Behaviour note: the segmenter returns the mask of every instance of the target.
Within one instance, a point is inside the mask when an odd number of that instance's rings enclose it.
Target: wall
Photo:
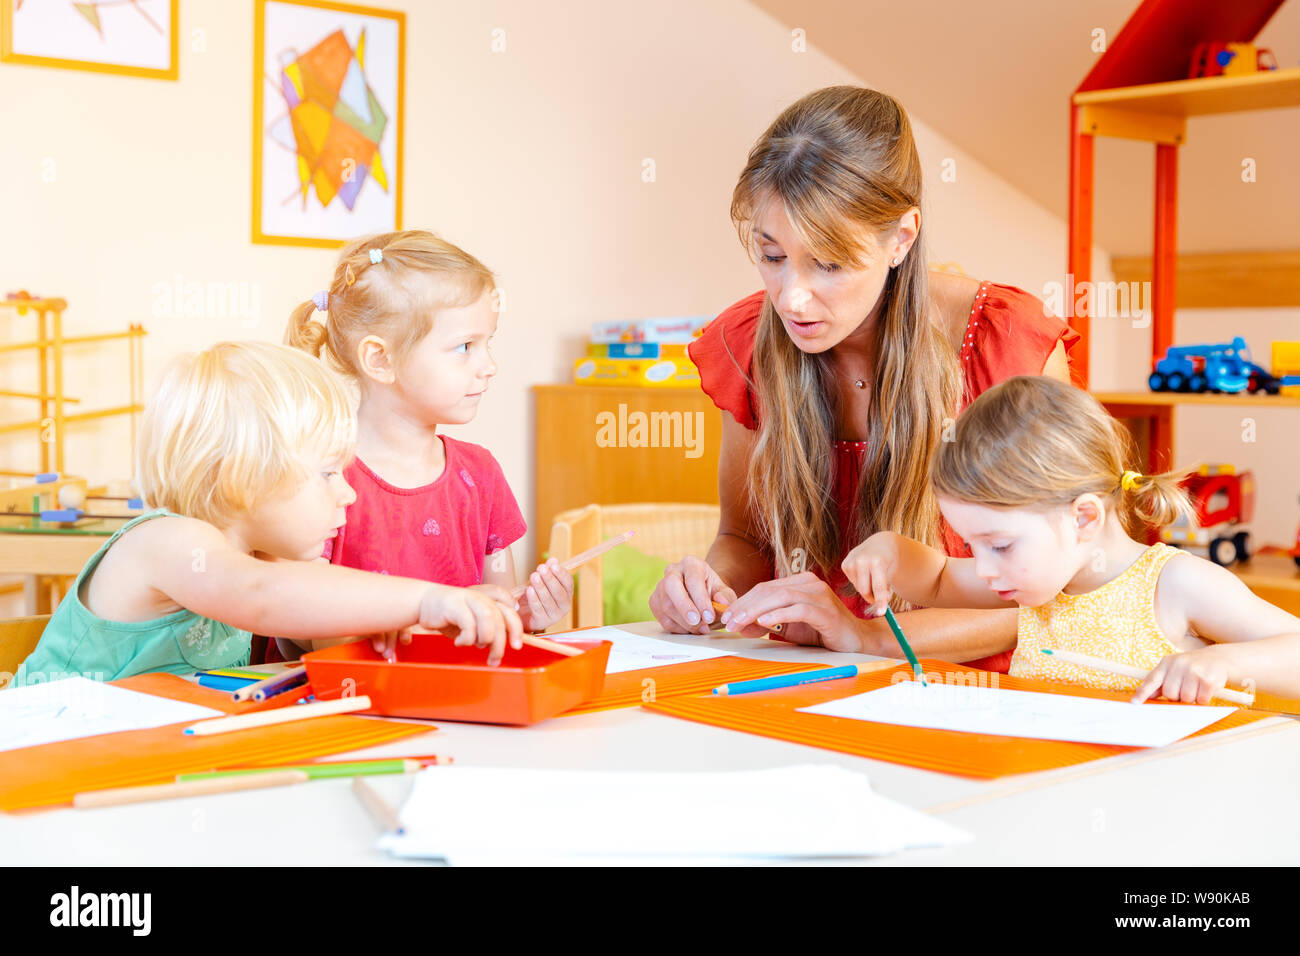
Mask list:
[[[854,76],[816,50],[793,52],[790,29],[741,0],[665,0],[652,8],[574,0],[561,4],[491,0],[476,4],[394,3],[408,11],[404,225],[431,228],[476,254],[499,274],[506,302],[495,352],[502,370],[474,423],[451,433],[489,446],[500,461],[527,515],[532,505],[531,383],[564,381],[590,321],[634,316],[714,313],[760,285],[727,219],[730,192],[751,143],[785,105],[814,88],[837,83],[876,85],[908,100],[886,77]],[[9,132],[0,179],[0,287],[67,297],[72,330],[115,329],[142,320],[151,332],[144,348],[149,379],[174,354],[226,338],[279,339],[289,310],[327,282],[333,252],[249,244],[252,2],[184,0],[179,83],[0,64],[0,125]],[[968,273],[1041,291],[1064,270],[1065,225],[912,116],[928,179],[927,226],[934,260],[959,262]],[[258,307],[252,317],[164,315],[166,287],[182,282],[245,283]],[[102,481],[129,473],[129,434],[124,426],[71,435],[69,470]],[[69,391],[96,405],[112,401],[123,386],[122,364],[99,357],[73,363]],[[28,468],[34,440],[0,443],[0,467]],[[18,361],[0,356],[5,381],[21,381]],[[491,53],[492,29],[505,29],[506,51]],[[656,182],[641,181],[644,158],[655,160]],[[955,182],[941,182],[941,163],[954,160]],[[1106,257],[1098,253],[1097,278],[1106,278]],[[516,557],[532,554],[532,542],[522,542]]]

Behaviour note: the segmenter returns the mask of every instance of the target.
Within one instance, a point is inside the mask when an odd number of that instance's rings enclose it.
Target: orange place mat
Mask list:
[[[864,674],[852,680],[835,681],[735,696],[679,697],[642,704],[647,710],[721,727],[900,764],[968,777],[991,778],[1058,768],[1146,748],[1114,746],[999,736],[882,724],[832,716],[797,712],[798,708],[889,686],[895,673],[911,674],[911,667],[904,662],[897,667]],[[997,686],[1002,689],[1034,691],[1123,701],[1132,696],[1124,692],[1097,690],[997,674]],[[991,683],[992,675],[972,668],[935,660],[921,661],[929,680],[942,676],[956,684],[955,674]],[[1265,712],[1240,710],[1191,736],[1199,736],[1248,724],[1272,715]]]
[[[0,810],[9,811],[70,804],[76,793],[109,788],[173,782],[177,774],[231,766],[256,767],[310,762],[312,758],[370,747],[434,729],[432,724],[415,725],[341,714],[211,736],[184,735],[181,730],[192,722],[77,739],[0,753]],[[114,682],[115,686],[205,706],[234,715],[291,704],[299,695],[290,692],[261,703],[235,703],[229,693],[205,688],[172,674],[140,675]]]
[[[711,692],[713,688],[726,683],[818,669],[832,665],[825,663],[793,663],[728,656],[606,675],[602,694],[560,715],[567,716],[632,706],[671,697]]]

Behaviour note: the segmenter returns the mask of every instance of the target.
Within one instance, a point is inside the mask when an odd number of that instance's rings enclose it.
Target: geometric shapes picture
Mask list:
[[[357,235],[401,228],[404,14],[349,5],[298,0],[257,0],[255,15],[255,62],[253,242],[335,247]]]

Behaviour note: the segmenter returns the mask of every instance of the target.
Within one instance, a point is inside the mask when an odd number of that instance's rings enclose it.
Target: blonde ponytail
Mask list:
[[[327,339],[328,332],[325,324],[316,321],[312,318],[316,310],[315,304],[310,300],[295,308],[291,315],[284,335],[284,344],[297,348],[319,358]]]
[[[329,312],[324,326],[310,319],[316,301],[305,302],[292,312],[284,342],[327,359],[339,371],[353,380],[364,381],[356,353],[360,342],[372,334],[384,340],[394,361],[400,361],[431,329],[434,315],[441,310],[469,305],[496,288],[493,273],[472,255],[427,231],[409,230],[360,237],[342,248],[331,282],[318,296]]]
[[[1126,482],[1121,477],[1121,497],[1127,497],[1127,510],[1144,525],[1150,527],[1161,527],[1174,523],[1182,514],[1192,514],[1192,506],[1187,492],[1179,483],[1185,475],[1186,471],[1171,471],[1153,475],[1137,475],[1131,472],[1125,474],[1136,476]]]

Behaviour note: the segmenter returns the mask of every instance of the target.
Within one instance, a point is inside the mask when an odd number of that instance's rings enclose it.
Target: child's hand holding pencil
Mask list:
[[[883,615],[893,595],[893,582],[898,572],[899,554],[894,538],[890,534],[880,533],[873,535],[851,550],[841,565],[843,571],[868,607],[872,617]]]

